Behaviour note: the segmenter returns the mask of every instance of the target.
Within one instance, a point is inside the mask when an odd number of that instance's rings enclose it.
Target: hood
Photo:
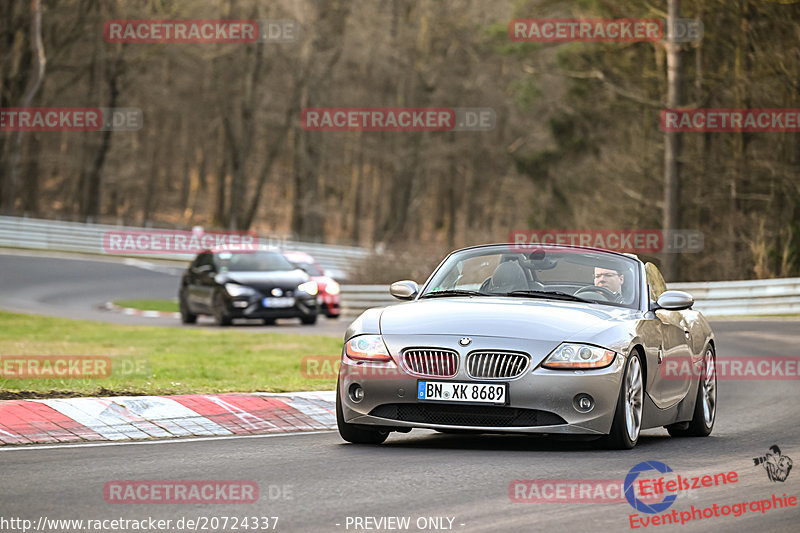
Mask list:
[[[331,278],[327,276],[311,276],[311,279],[318,283],[319,287],[321,288],[335,281]]]
[[[258,289],[263,288],[272,288],[276,287],[285,288],[296,288],[299,284],[310,280],[309,276],[300,270],[295,270],[291,271],[243,272],[226,272],[218,275],[216,280],[220,283],[231,282],[237,283]]]
[[[630,318],[633,311],[629,309],[576,302],[514,298],[443,298],[439,299],[421,300],[387,307],[383,310],[380,320],[380,330],[382,335],[449,335],[503,337],[560,342],[566,340],[578,340],[578,334],[584,330],[598,331],[607,328],[610,321]]]

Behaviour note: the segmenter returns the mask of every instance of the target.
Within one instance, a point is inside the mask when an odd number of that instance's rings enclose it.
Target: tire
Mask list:
[[[276,321],[276,319],[274,318],[264,318],[266,319],[262,319],[263,324],[266,325],[275,325]]]
[[[310,316],[302,316],[301,319],[301,323],[304,325],[312,325],[316,324],[318,316],[316,313]]]
[[[642,424],[642,420],[644,396],[644,376],[641,361],[641,357],[637,351],[632,351],[625,364],[625,368],[610,433],[600,440],[605,447],[612,449],[632,449],[637,444]],[[628,405],[631,409],[630,414],[634,415],[638,409],[638,428],[635,415],[631,417],[632,435],[628,428],[629,416]],[[638,388],[635,386],[638,381]]]
[[[367,426],[363,426],[355,424],[351,424],[344,421],[339,386],[337,381],[336,398],[336,417],[338,430],[341,437],[346,441],[356,444],[381,444],[387,439],[389,432],[385,430],[379,430],[371,429]]]
[[[213,308],[214,316],[216,321],[219,326],[229,326],[232,324],[232,320],[230,316],[226,312],[224,300],[221,293],[217,293],[214,298],[214,310]]]
[[[197,322],[198,315],[190,313],[187,303],[182,295],[179,296],[179,307],[182,324],[193,324]]]
[[[699,378],[698,387],[692,420],[688,423],[680,423],[666,426],[668,433],[673,437],[706,437],[712,432],[715,420],[717,399],[716,358],[713,347],[709,346],[704,353],[703,366],[703,373]]]

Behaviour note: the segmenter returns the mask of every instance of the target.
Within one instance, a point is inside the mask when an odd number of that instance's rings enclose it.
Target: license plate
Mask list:
[[[423,381],[418,381],[418,399],[425,401],[461,402],[478,403],[505,404],[507,395],[507,384],[492,384],[470,383]]]
[[[262,302],[263,307],[268,308],[285,308],[294,306],[295,302],[294,297],[272,297],[270,298],[264,298]]]

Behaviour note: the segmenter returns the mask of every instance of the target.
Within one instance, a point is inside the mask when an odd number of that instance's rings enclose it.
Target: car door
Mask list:
[[[185,273],[182,281],[183,285],[182,289],[185,300],[189,305],[192,312],[197,311],[198,303],[197,295],[198,273],[197,268],[203,256],[198,255],[190,264]]]
[[[214,274],[213,255],[209,253],[200,253],[190,269],[190,276],[191,282],[188,288],[188,292],[193,308],[202,310],[205,312],[210,312],[213,294]]]
[[[659,348],[658,365],[657,371],[653,373],[653,385],[649,393],[658,407],[663,408],[670,407],[684,398],[688,391],[691,383],[691,351],[689,345],[689,329],[682,311],[671,311],[663,309],[656,309],[654,313],[659,322],[659,328],[661,332],[661,343]],[[646,263],[645,268],[650,302],[655,302],[661,294],[667,290],[667,286],[658,268],[651,263]]]

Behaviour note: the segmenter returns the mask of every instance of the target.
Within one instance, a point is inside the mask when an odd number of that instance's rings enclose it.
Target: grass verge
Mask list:
[[[301,370],[301,361],[308,356],[338,356],[341,350],[341,339],[334,337],[272,333],[254,333],[238,331],[234,328],[222,330],[115,325],[104,323],[0,312],[0,399],[106,395],[161,395],[195,393],[240,392],[282,392],[316,390],[332,390],[335,386],[335,379],[309,375]],[[94,379],[19,379],[19,356],[27,355],[71,356],[76,355],[106,356],[111,359],[111,376]]]
[[[148,310],[166,312],[178,312],[179,308],[177,300],[143,299],[137,299],[135,300],[120,300],[112,302],[117,306],[125,308],[132,308],[142,310]]]

